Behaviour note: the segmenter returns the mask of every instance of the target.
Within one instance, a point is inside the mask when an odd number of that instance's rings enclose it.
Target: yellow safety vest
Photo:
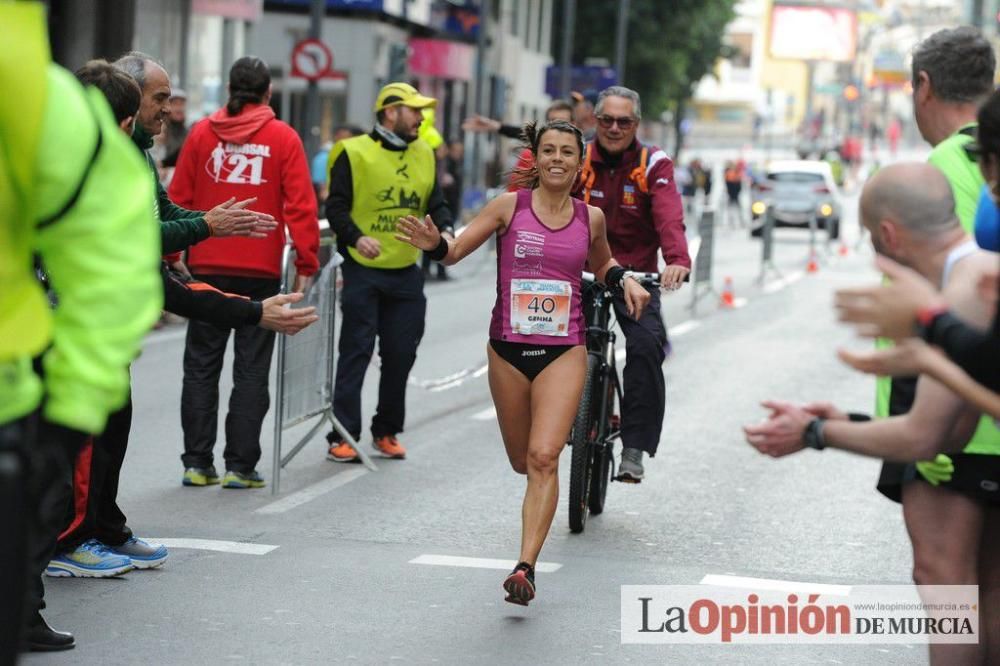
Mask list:
[[[361,265],[375,268],[392,269],[407,267],[417,263],[420,251],[408,244],[395,239],[396,225],[400,217],[411,215],[421,218],[425,215],[435,180],[435,160],[432,150],[424,141],[417,139],[401,152],[386,149],[368,135],[347,139],[336,144],[331,152],[333,162],[340,153],[346,151],[351,167],[353,190],[351,217],[364,235],[378,240],[381,245],[381,254],[374,259],[366,259],[354,248],[349,248],[350,256]]]

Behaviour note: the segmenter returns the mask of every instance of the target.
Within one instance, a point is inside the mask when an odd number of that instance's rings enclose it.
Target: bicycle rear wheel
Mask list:
[[[571,458],[569,498],[569,525],[572,533],[579,533],[584,530],[587,518],[594,458],[592,404],[594,393],[593,388],[598,376],[600,360],[594,355],[588,353],[588,369],[582,394],[571,436],[572,453]]]

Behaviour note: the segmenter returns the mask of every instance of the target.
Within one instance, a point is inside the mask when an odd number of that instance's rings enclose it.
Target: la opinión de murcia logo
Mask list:
[[[758,592],[719,587],[717,593],[709,586],[622,586],[622,643],[769,643],[816,642],[853,643],[931,642],[938,643],[974,643],[978,641],[978,591],[976,586],[924,586],[920,596],[914,595],[915,586],[859,586],[846,595],[801,594],[762,590]]]

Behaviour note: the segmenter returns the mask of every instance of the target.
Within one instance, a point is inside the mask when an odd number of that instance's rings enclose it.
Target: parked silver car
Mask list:
[[[776,227],[798,227],[808,229],[811,221],[815,217],[818,228],[828,231],[830,239],[839,239],[842,208],[841,197],[829,163],[816,160],[774,161],[767,167],[766,178],[753,183],[751,211],[752,215],[751,236],[761,236],[767,209],[772,208]]]

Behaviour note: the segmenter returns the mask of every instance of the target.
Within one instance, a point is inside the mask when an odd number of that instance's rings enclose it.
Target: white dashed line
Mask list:
[[[280,547],[276,545],[259,544],[240,542],[190,538],[149,538],[148,542],[161,544],[169,548],[205,550],[250,555],[264,555]]]
[[[427,554],[423,554],[408,562],[412,564],[461,567],[468,568],[483,568],[488,569],[511,570],[518,563],[514,560],[480,558]],[[547,562],[537,562],[535,566],[536,573],[551,573],[560,569],[563,564]]]
[[[483,421],[490,421],[496,418],[496,408],[492,406],[474,414],[470,417],[474,420]]]
[[[699,584],[724,587],[749,588],[763,590],[773,590],[795,592],[814,593],[841,596],[850,596],[851,586],[780,580],[737,576],[708,574],[701,580]]]

